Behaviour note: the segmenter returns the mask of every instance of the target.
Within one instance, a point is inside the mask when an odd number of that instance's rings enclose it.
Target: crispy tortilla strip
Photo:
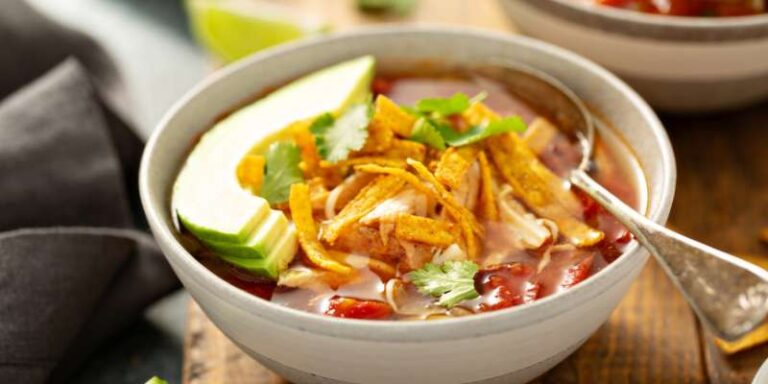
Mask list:
[[[316,211],[324,209],[326,201],[329,195],[329,191],[325,186],[323,178],[316,177],[311,179],[307,183],[309,188],[309,192],[311,203],[312,209]]]
[[[515,133],[499,135],[492,140],[488,141],[488,147],[493,161],[506,181],[512,186],[515,196],[519,198],[539,216],[553,220],[570,242],[579,247],[591,246],[602,240],[604,236],[603,232],[592,228],[577,219],[581,214],[581,205],[573,193],[566,186],[564,182],[541,163],[535,155]]]
[[[382,156],[390,158],[401,159],[411,158],[423,162],[426,156],[426,146],[417,142],[406,140],[395,139],[392,143],[391,147],[382,153]]]
[[[311,263],[320,268],[324,269],[344,275],[352,273],[352,268],[346,265],[340,263],[330,257],[325,249],[318,239],[318,235],[312,212],[309,186],[303,183],[298,183],[291,186],[289,198],[289,204],[292,218],[297,230],[299,242],[307,257]]]
[[[768,323],[762,325],[742,338],[734,342],[730,342],[720,339],[715,339],[716,345],[726,354],[730,355],[768,342]]]
[[[494,183],[492,171],[486,155],[484,151],[480,151],[478,156],[481,172],[480,204],[482,215],[486,220],[493,221],[499,221],[499,213],[495,195],[493,183]]]
[[[394,176],[383,176],[376,179],[368,185],[332,219],[328,223],[324,225],[322,238],[330,244],[333,244],[344,231],[373,209],[379,203],[395,194],[405,185],[405,181],[398,177]]]
[[[401,168],[388,167],[372,164],[365,164],[354,167],[359,172],[373,174],[384,174],[398,177],[412,186],[419,191],[439,201],[439,197],[436,192],[425,184],[415,175]]]
[[[523,139],[530,149],[537,154],[541,154],[560,132],[548,119],[541,117],[537,117],[529,126],[524,134]]]
[[[452,233],[453,227],[450,223],[425,217],[408,214],[399,214],[396,219],[395,230],[395,235],[398,239],[417,242],[435,246],[444,247],[451,245],[455,241]]]
[[[716,345],[725,353],[730,355],[768,342],[768,323],[765,323],[756,329],[740,339],[734,342],[730,342],[716,338],[715,341]],[[748,255],[737,255],[741,258],[765,269],[768,269],[768,256]]]
[[[474,215],[456,201],[453,195],[441,186],[423,164],[410,158],[408,164],[417,164],[421,171],[426,173],[429,177],[428,182],[436,187],[431,188],[415,175],[403,169],[390,167],[385,167],[372,164],[362,165],[355,167],[358,172],[377,173],[391,175],[399,177],[427,196],[443,205],[456,220],[458,222],[463,218],[467,219],[470,230],[482,234],[483,230],[479,223],[475,220]]]
[[[265,157],[258,155],[246,155],[238,165],[236,171],[237,178],[242,186],[248,189],[254,194],[258,194],[263,183],[264,175]]]
[[[368,127],[368,137],[364,146],[360,152],[363,153],[375,153],[384,151],[390,147],[394,138],[395,132],[393,128],[401,124],[400,114],[409,115],[385,96],[379,95],[375,103],[375,107],[371,121]]]
[[[376,175],[368,173],[356,173],[344,180],[344,181],[338,188],[343,188],[339,193],[333,208],[335,212],[344,207],[357,196],[358,193],[377,177]]]
[[[393,132],[400,136],[405,138],[410,137],[413,126],[416,122],[416,118],[403,109],[390,99],[383,95],[378,95],[375,104],[375,110],[371,125],[371,129],[381,129],[375,126],[385,127],[388,131]]]
[[[293,136],[295,142],[301,151],[302,165],[301,163],[302,169],[307,176],[313,176],[317,174],[321,160],[321,158],[316,148],[314,136],[309,132],[308,127],[301,127]]]
[[[358,157],[340,161],[336,163],[331,163],[323,160],[320,165],[325,168],[329,168],[347,166],[353,166],[363,164],[375,164],[384,166],[405,168],[406,164],[405,160],[401,159],[378,156],[366,156],[362,157]]]
[[[430,188],[426,185],[416,176],[404,170],[396,168],[390,168],[373,165],[364,165],[356,167],[357,170],[362,172],[381,173],[395,175],[402,178],[417,189],[432,197],[443,205],[451,216],[459,223],[466,244],[467,252],[470,257],[474,258],[478,256],[480,250],[474,235],[476,234],[482,236],[483,230],[479,223],[475,219],[474,215],[456,201],[452,194],[446,190],[442,186],[423,164],[410,158],[408,162],[420,175],[433,185],[434,189]]]
[[[501,117],[486,105],[483,103],[478,101],[471,104],[462,114],[462,118],[468,126],[472,126],[486,124],[491,121],[497,120]]]
[[[472,260],[479,256],[480,249],[475,237],[475,233],[479,236],[484,236],[483,228],[477,221],[474,215],[466,208],[457,202],[452,194],[445,189],[437,180],[435,177],[422,163],[409,159],[408,164],[412,166],[421,177],[432,183],[439,195],[441,203],[449,209],[449,213],[456,217],[462,230],[462,232],[466,245],[467,253]]]
[[[444,151],[440,158],[435,173],[436,179],[451,189],[455,189],[459,187],[465,175],[474,162],[478,152],[477,146],[466,146],[461,148],[451,147]]]
[[[461,217],[467,220],[474,232],[480,235],[483,233],[482,227],[477,221],[473,214],[465,207],[458,202],[453,195],[442,186],[436,178],[434,174],[431,173],[423,163],[412,159],[408,159],[407,162],[416,172],[421,177],[433,185],[438,195],[437,199],[442,204],[459,213]]]

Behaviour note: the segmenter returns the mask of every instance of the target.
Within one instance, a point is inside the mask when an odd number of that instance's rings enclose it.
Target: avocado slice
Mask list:
[[[204,135],[189,155],[174,185],[172,196],[172,207],[184,227],[230,262],[270,275],[278,265],[270,264],[256,267],[254,261],[244,262],[250,258],[272,263],[283,263],[285,255],[275,251],[281,246],[285,249],[296,248],[295,230],[282,231],[288,223],[282,212],[272,210],[267,201],[241,186],[236,174],[237,166],[246,155],[257,151],[296,122],[311,119],[328,112],[338,114],[349,106],[363,101],[370,96],[369,86],[374,73],[375,59],[370,56],[364,56],[323,69],[296,80],[261,99],[239,110],[218,123]],[[279,226],[276,231],[270,226]],[[279,214],[284,220],[276,219]]]
[[[221,254],[220,257],[224,260],[234,265],[260,275],[276,280],[280,272],[286,269],[296,253],[298,246],[295,228],[291,225],[279,240],[266,258],[237,257]]]
[[[265,258],[269,255],[269,251],[275,247],[289,227],[289,222],[285,215],[280,211],[272,210],[257,229],[253,231],[252,236],[243,244],[215,241],[201,241],[210,249],[217,253],[238,258]]]

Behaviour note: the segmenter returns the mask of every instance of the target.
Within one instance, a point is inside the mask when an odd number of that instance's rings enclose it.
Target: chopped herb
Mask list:
[[[413,141],[419,142],[440,150],[444,150],[446,147],[444,138],[433,124],[427,118],[420,118],[415,124],[409,139]]]
[[[264,181],[260,191],[260,196],[264,198],[272,205],[287,202],[291,184],[303,181],[303,173],[299,166],[301,159],[300,150],[295,144],[287,142],[278,142],[270,145],[265,155],[265,172]]]
[[[322,115],[314,121],[310,128],[310,132],[314,135],[317,149],[322,158],[332,163],[347,159],[350,152],[361,149],[364,145],[368,136],[368,127],[371,118],[372,110],[369,104],[360,104],[351,107],[337,119],[329,114]]]
[[[437,124],[436,127],[444,139],[446,143],[452,146],[463,146],[483,140],[494,135],[510,132],[522,132],[526,130],[526,124],[520,117],[516,116],[504,118],[485,124],[475,126],[464,132],[457,132],[449,126],[445,124]]]
[[[474,276],[478,271],[478,265],[470,261],[447,261],[441,266],[431,263],[427,264],[420,269],[414,271],[409,274],[412,283],[418,288],[421,293],[435,297],[439,297],[438,304],[447,308],[451,308],[463,301],[476,298],[480,295],[475,289],[474,280]]]
[[[448,116],[460,113],[466,110],[470,105],[470,100],[468,96],[462,93],[457,93],[448,98],[428,98],[422,99],[417,102],[416,109],[418,112],[425,113],[431,113],[443,116]]]

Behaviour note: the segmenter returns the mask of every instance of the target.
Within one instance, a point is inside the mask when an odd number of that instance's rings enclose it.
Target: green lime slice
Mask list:
[[[187,0],[187,10],[193,32],[201,44],[208,50],[224,62],[233,62],[257,51],[279,44],[324,31],[328,29],[324,21],[311,15],[301,14],[287,6],[262,0]]]

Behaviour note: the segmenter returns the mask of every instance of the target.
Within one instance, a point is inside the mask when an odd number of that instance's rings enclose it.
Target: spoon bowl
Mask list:
[[[705,327],[721,338],[730,341],[737,340],[762,324],[768,316],[768,271],[744,260],[691,239],[653,222],[623,202],[595,181],[588,173],[594,140],[595,123],[588,109],[575,93],[555,78],[547,74],[518,63],[500,59],[491,61],[486,71],[502,72],[511,91],[534,100],[547,100],[546,105],[540,105],[545,113],[549,113],[558,128],[579,142],[582,152],[581,163],[567,176],[570,183],[586,193],[621,222],[656,259],[680,291]]]

